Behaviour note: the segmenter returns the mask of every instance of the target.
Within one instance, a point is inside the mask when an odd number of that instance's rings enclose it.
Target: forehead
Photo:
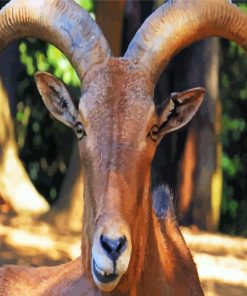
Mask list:
[[[122,121],[127,129],[129,127],[125,125],[136,123],[149,118],[154,111],[153,96],[153,86],[139,68],[128,60],[117,58],[111,58],[107,63],[92,71],[86,76],[83,87],[83,94],[80,103],[79,108],[83,116],[92,124],[113,124],[117,121],[120,125]]]

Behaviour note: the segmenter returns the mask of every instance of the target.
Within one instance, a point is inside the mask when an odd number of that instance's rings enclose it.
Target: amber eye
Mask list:
[[[158,139],[159,131],[159,126],[155,125],[153,126],[152,127],[149,132],[148,135],[153,141],[156,141]]]
[[[86,135],[85,131],[81,123],[79,122],[77,122],[74,126],[75,132],[79,141],[83,139],[84,135],[85,137]]]

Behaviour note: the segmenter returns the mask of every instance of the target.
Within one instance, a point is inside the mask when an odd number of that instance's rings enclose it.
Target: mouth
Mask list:
[[[114,273],[108,273],[98,267],[94,259],[93,260],[93,271],[94,275],[99,282],[104,283],[109,283],[115,280],[118,276],[118,274]]]

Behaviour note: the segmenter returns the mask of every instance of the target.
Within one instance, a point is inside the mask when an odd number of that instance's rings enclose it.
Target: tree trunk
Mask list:
[[[222,173],[220,165],[221,159],[221,141],[220,137],[221,127],[221,106],[219,98],[219,40],[216,38],[211,38],[200,42],[191,48],[188,57],[178,80],[181,81],[182,77],[186,79],[183,80],[183,87],[188,88],[198,86],[202,86],[206,88],[206,94],[204,102],[188,129],[184,152],[180,164],[177,192],[178,196],[178,207],[181,219],[185,223],[193,223],[201,228],[213,231],[218,229],[221,201],[222,179]]]
[[[122,40],[123,20],[124,14],[125,0],[114,0],[116,1],[108,0],[102,1],[95,1],[96,5],[96,19],[97,23],[100,27],[104,34],[111,48],[112,52],[114,56],[119,56],[121,53]]]
[[[12,106],[12,112],[14,112],[14,101],[16,81],[16,62],[18,62],[18,44],[16,43],[6,49],[0,56],[0,116],[1,120],[0,133],[0,196],[17,214],[41,215],[49,210],[49,206],[45,199],[39,194],[33,185],[23,166],[23,165],[18,156],[17,147],[14,136],[14,128],[9,106],[9,99]],[[8,72],[12,74],[8,76]]]
[[[57,228],[63,229],[67,229],[76,232],[81,231],[83,210],[83,173],[79,156],[78,143],[74,143],[72,154],[69,166],[59,194],[59,197],[57,201],[53,206],[52,211],[48,214],[47,218],[51,223],[55,224]]]

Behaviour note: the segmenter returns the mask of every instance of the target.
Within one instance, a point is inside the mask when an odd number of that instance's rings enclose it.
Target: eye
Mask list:
[[[159,132],[159,128],[160,130],[159,126],[155,125],[150,129],[150,130],[147,136],[148,138],[148,136],[152,139],[150,140],[156,141],[158,138]]]
[[[77,122],[74,126],[75,132],[79,141],[83,139],[84,136],[86,136],[86,134],[82,124],[79,122]]]

